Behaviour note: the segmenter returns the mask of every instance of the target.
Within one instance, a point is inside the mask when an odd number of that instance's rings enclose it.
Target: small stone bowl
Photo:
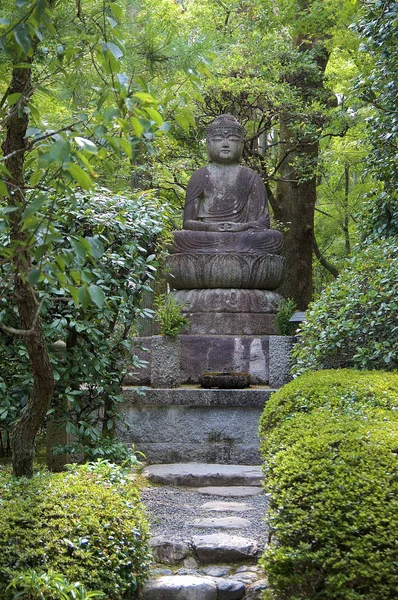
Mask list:
[[[250,386],[250,376],[248,373],[240,372],[204,372],[197,378],[202,388],[233,389],[242,389]]]

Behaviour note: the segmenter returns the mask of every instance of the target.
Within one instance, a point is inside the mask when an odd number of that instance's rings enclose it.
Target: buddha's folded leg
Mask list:
[[[280,254],[284,246],[283,237],[282,233],[276,230],[266,230],[264,231],[251,231],[248,238],[251,248],[249,251],[253,252],[257,252],[260,254]]]

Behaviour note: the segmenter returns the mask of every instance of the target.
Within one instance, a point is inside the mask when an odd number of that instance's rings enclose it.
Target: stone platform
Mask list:
[[[259,463],[258,422],[265,404],[274,390],[261,385],[241,390],[202,389],[197,386],[184,385],[173,389],[158,389],[131,387],[124,387],[124,402],[120,410],[121,421],[126,425],[119,425],[118,438],[145,454],[149,463],[167,463],[196,462],[251,465]]]

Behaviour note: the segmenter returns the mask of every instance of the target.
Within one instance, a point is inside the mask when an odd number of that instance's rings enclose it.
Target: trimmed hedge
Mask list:
[[[84,584],[87,589],[103,591],[110,600],[134,599],[140,585],[145,579],[150,562],[147,526],[136,488],[133,483],[125,478],[121,469],[105,461],[75,467],[68,473],[53,474],[46,472],[38,473],[31,479],[17,478],[0,471],[0,596],[5,599],[12,598],[11,592],[4,591],[11,579],[29,569],[40,571],[54,570],[72,581]]]
[[[388,410],[359,422],[351,416],[339,416],[323,411],[309,415],[301,415],[275,429],[271,435],[273,451],[270,452],[265,489],[272,494],[268,518],[273,542],[265,552],[262,559],[263,568],[268,576],[271,591],[267,597],[282,600],[338,600],[393,600],[397,598],[398,582],[398,416]]]
[[[265,597],[280,600],[390,600],[397,598],[398,580],[398,373],[363,372],[343,370],[308,373],[293,381],[273,395],[267,404],[260,424],[261,450],[264,459],[265,487],[271,496],[268,520],[271,541],[262,558],[262,565],[269,579],[270,588]]]
[[[353,414],[361,413],[365,408],[383,408],[398,410],[398,372],[361,371],[346,369],[340,370],[327,370],[307,373],[290,382],[273,394],[266,405],[260,421],[260,434],[264,439],[271,429],[286,419],[291,419],[296,413],[308,413],[315,409],[325,407],[331,410],[336,410],[340,413]]]

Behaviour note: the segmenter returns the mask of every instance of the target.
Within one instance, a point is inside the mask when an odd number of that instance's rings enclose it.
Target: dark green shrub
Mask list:
[[[261,444],[266,460],[266,490],[272,494],[268,519],[272,542],[263,555],[262,564],[269,579],[270,587],[267,598],[282,600],[390,600],[397,598],[398,580],[398,546],[397,542],[398,514],[398,417],[394,412],[368,409],[366,418],[359,420],[353,416],[333,414],[324,409],[310,414],[301,414],[275,428]]]
[[[272,395],[265,407],[260,423],[260,432],[264,439],[271,429],[286,419],[290,419],[297,413],[308,413],[316,409],[324,407],[346,414],[360,414],[366,408],[376,407],[390,409],[398,409],[398,372],[360,371],[345,369],[341,370],[330,370],[307,373],[290,382]]]
[[[319,299],[310,306],[301,329],[300,342],[293,351],[293,373],[300,374],[312,370],[353,367],[364,369],[398,370],[398,245],[396,237],[381,244],[373,244],[366,247],[352,259],[350,264],[341,274],[321,295]]]
[[[136,488],[133,483],[125,478],[121,469],[104,460],[79,467],[75,467],[68,473],[52,474],[45,472],[39,473],[31,479],[17,479],[0,471],[0,597],[5,600],[12,597],[10,592],[5,591],[11,579],[29,569],[40,571],[53,570],[65,576],[71,582],[80,582],[89,590],[103,591],[110,600],[132,599],[136,597],[137,589],[144,579],[150,562],[147,526]]]

